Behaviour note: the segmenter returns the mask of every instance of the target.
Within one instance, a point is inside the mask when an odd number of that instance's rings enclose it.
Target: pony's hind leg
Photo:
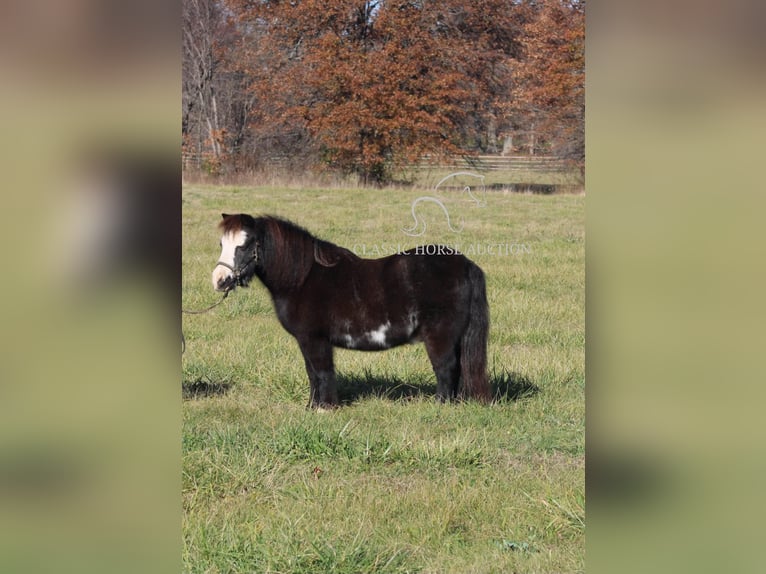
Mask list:
[[[424,339],[425,347],[433,368],[437,381],[436,397],[438,401],[443,402],[454,400],[457,396],[460,372],[459,355],[459,350],[453,341],[446,341],[437,337],[430,337],[426,336]]]
[[[310,392],[309,407],[316,408],[331,408],[338,405],[338,395],[333,362],[333,348],[329,342],[322,340],[311,339],[298,342],[303,355],[310,384]]]

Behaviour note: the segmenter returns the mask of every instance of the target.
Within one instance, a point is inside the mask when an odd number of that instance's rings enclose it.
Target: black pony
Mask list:
[[[484,275],[479,267],[464,256],[445,246],[426,246],[378,259],[363,259],[346,249],[314,237],[306,230],[288,221],[272,216],[254,217],[244,214],[222,216],[221,257],[212,273],[213,287],[220,292],[247,285],[255,275],[270,292],[279,322],[299,343],[310,382],[310,407],[330,407],[339,404],[333,361],[333,347],[371,351],[377,351],[416,341],[424,343],[437,378],[437,398],[442,401],[460,398],[471,398],[486,402],[491,396],[486,370],[486,352],[489,318]]]

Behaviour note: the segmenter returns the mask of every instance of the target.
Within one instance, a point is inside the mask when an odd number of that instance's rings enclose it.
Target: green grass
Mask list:
[[[266,290],[258,284],[235,292],[209,314],[184,316],[183,508],[184,570],[188,572],[356,573],[579,572],[584,570],[584,197],[575,195],[537,196],[487,193],[485,207],[476,207],[463,193],[439,194],[454,221],[464,222],[461,234],[451,234],[437,205],[421,206],[428,228],[423,238],[407,237],[401,229],[413,225],[410,205],[423,191],[187,186],[184,191],[184,308],[201,308],[217,300],[208,277],[219,254],[217,224],[221,212],[276,213],[302,224],[317,235],[347,247],[443,242],[465,246],[492,243],[525,245],[525,251],[506,256],[483,254],[471,257],[486,271],[492,324],[489,345],[489,365],[498,400],[488,407],[475,404],[437,405],[433,399],[435,380],[422,345],[405,346],[381,353],[335,352],[343,407],[332,412],[307,412],[308,384],[297,345],[278,325]]]

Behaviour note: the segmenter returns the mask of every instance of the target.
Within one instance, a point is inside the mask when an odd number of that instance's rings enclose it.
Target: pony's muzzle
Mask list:
[[[219,265],[214,268],[212,275],[212,280],[213,286],[216,291],[228,291],[234,288],[236,283],[236,279],[232,271],[221,265]]]

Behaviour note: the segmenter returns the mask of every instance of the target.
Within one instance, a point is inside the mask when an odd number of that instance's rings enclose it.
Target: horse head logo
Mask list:
[[[409,228],[403,228],[404,233],[411,236],[422,236],[425,232],[427,227],[426,220],[418,217],[417,208],[418,205],[429,202],[438,205],[441,209],[445,216],[449,230],[454,233],[461,233],[464,225],[462,215],[460,218],[460,224],[459,228],[454,228],[447,208],[441,200],[432,196],[422,196],[415,199],[411,205],[411,211],[414,222],[413,226]],[[447,180],[460,176],[465,176],[477,178],[481,181],[480,185],[482,198],[486,197],[486,190],[484,184],[484,176],[475,174],[468,172],[456,172],[445,177],[437,183],[434,189],[434,193]],[[467,185],[461,190],[468,195],[470,200],[478,207],[486,207],[486,201],[478,198],[472,193],[471,186]]]

